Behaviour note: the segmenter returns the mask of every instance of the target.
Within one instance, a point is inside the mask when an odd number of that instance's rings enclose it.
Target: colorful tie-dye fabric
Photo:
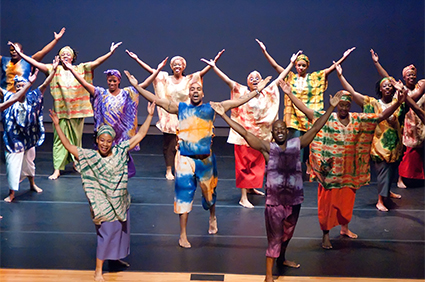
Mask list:
[[[90,99],[90,95],[84,88],[75,78],[69,70],[65,70],[61,65],[59,65],[50,85],[50,91],[53,97],[54,103],[54,109],[57,114],[59,119],[81,118],[94,116]],[[93,71],[91,67],[91,62],[87,63],[82,63],[73,67],[76,72],[84,78],[87,82],[91,84],[93,79]],[[48,76],[53,70],[52,64],[47,64],[48,72]]]
[[[316,136],[310,146],[310,163],[313,169],[310,180],[316,180],[326,189],[352,188],[357,189],[364,185],[369,183],[370,179],[369,166],[371,144],[378,121],[378,114],[354,113],[349,113],[349,124],[345,127],[339,120],[336,113],[332,113],[329,119]],[[315,112],[314,122],[320,117],[323,113]]]
[[[23,59],[19,60],[15,65],[11,60],[11,57],[1,57],[1,66],[2,70],[1,81],[0,87],[8,91],[12,92],[16,92],[14,85],[14,79],[15,75],[21,76],[28,80],[31,70],[31,65]]]
[[[231,118],[243,126],[246,130],[263,140],[271,141],[272,137],[271,132],[271,127],[273,122],[278,119],[278,114],[280,99],[279,91],[276,80],[271,83],[271,84],[261,91],[261,93],[250,100],[246,103],[238,107],[231,110]],[[250,92],[249,88],[238,83],[234,83],[234,86],[231,92],[231,100],[238,99],[242,96],[247,94]],[[231,144],[248,146],[245,140],[236,132],[232,129],[230,129],[227,142]]]
[[[179,127],[177,131],[180,155],[185,156],[193,156],[210,155],[213,133],[213,123],[215,115],[215,112],[209,103],[195,106],[181,102],[179,105],[178,115]]]
[[[406,114],[405,118],[403,134],[403,144],[408,147],[414,148],[422,146],[423,142],[425,139],[425,126],[419,118],[414,112],[411,108],[407,114]],[[416,103],[425,111],[425,96],[424,96]],[[420,87],[421,83],[425,83],[425,80],[420,80],[415,87],[417,89]],[[411,91],[409,91],[409,95],[411,95]]]
[[[17,102],[2,112],[2,118],[4,131],[3,136],[4,143],[8,152],[13,153],[23,152],[35,146],[39,146],[44,142],[45,136],[45,132],[43,124],[43,96],[39,89],[28,92],[23,103]],[[4,101],[9,100],[15,93],[10,92],[5,92]]]
[[[200,77],[199,72],[189,75],[183,77],[179,83],[174,83],[173,80],[174,79],[172,75],[170,76],[167,72],[161,71],[156,78],[153,83],[154,90],[155,94],[160,98],[170,100],[178,104],[179,102],[189,103],[189,87],[191,82],[196,80],[202,84],[202,81]],[[177,115],[166,112],[163,108],[157,106],[157,110],[159,119],[156,125],[158,129],[165,133],[175,134],[179,123]]]
[[[104,124],[108,124],[115,130],[116,136],[113,142],[113,146],[123,141],[131,139],[137,132],[138,121],[137,117],[139,100],[139,94],[134,87],[128,87],[124,88],[115,96],[111,94],[108,90],[101,87],[95,87],[95,90],[93,100],[93,104],[95,124],[95,132]],[[138,150],[141,148],[137,145],[133,150]]]
[[[130,196],[127,190],[128,174],[127,164],[128,158],[129,141],[127,140],[118,144],[112,148],[112,154],[107,157],[103,157],[95,150],[89,149],[85,149],[78,147],[78,157],[79,161],[75,161],[77,171],[81,174],[83,188],[90,205],[91,212],[94,223],[98,225],[105,221],[109,222],[118,220],[122,221],[126,221],[127,217],[127,211],[130,205]]]
[[[379,123],[375,130],[370,153],[372,160],[377,161],[384,161],[388,163],[392,163],[398,161],[402,154],[403,147],[402,142],[401,127],[399,119],[404,116],[404,103],[390,118]],[[392,103],[385,104],[381,99],[378,100],[372,97],[365,96],[363,107],[364,113],[372,113],[379,114],[396,102],[396,98],[393,99]]]
[[[306,78],[301,78],[296,74],[291,71],[285,79],[291,85],[292,94],[300,100],[309,108],[316,111],[323,110],[324,105],[323,100],[323,94],[327,87],[327,81],[325,71],[323,70],[306,74]],[[288,128],[292,128],[301,131],[307,131],[312,124],[308,122],[308,118],[297,108],[293,104],[289,97],[285,96],[284,101],[285,105],[284,114],[284,119]]]

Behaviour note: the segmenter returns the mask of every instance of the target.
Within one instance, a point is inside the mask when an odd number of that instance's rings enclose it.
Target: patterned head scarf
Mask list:
[[[109,125],[105,124],[99,128],[97,133],[97,137],[101,136],[103,134],[107,134],[111,136],[113,138],[115,138],[116,134],[115,130]]]
[[[15,85],[17,83],[23,82],[26,83],[29,81],[27,79],[21,76],[15,75],[14,80]]]
[[[182,68],[185,69],[186,67],[186,61],[183,57],[179,56],[175,56],[171,59],[170,64],[170,66],[171,68],[175,60],[179,59],[180,61],[181,59],[182,64]]]
[[[108,76],[116,76],[121,82],[121,77],[122,77],[120,72],[118,70],[114,69],[109,69],[103,72]]]
[[[72,48],[68,46],[63,47],[59,52],[59,55],[62,55],[63,52],[68,51],[70,53],[71,53],[72,58],[73,57],[75,56],[74,52]]]
[[[301,60],[303,60],[307,63],[307,67],[309,67],[310,62],[308,57],[304,54],[301,54],[297,57],[296,62],[297,62]]]
[[[387,80],[391,82],[391,80],[395,79],[394,78],[389,76],[390,77],[385,77],[380,80],[379,85],[381,86],[383,82]]]
[[[350,103],[352,102],[352,98],[351,93],[347,91],[343,91],[342,97],[341,97],[340,101],[345,101]]]
[[[416,67],[412,64],[408,66],[403,69],[402,74],[403,78],[407,73],[407,72],[411,70],[415,72],[415,76],[417,72],[417,71]]]

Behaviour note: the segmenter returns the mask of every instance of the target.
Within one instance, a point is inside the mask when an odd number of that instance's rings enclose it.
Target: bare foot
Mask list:
[[[59,178],[60,174],[60,170],[55,169],[53,174],[48,177],[50,180],[57,180],[55,179]]]
[[[38,193],[41,193],[43,190],[36,185],[34,184],[31,188],[30,186],[30,190],[32,190]]]
[[[14,196],[12,195],[10,195],[4,199],[5,202],[10,203],[14,200]]]
[[[325,234],[324,233],[322,240],[322,248],[324,249],[328,249],[326,250],[332,249],[332,247],[329,236],[329,233]]]
[[[253,194],[263,196],[265,195],[264,192],[261,191],[257,189],[253,188],[254,189],[248,189],[248,194]]]
[[[283,265],[288,267],[295,268],[299,268],[300,266],[300,264],[292,261],[286,260],[283,263]]]
[[[388,212],[388,208],[384,207],[386,206],[381,203],[377,203],[376,206],[376,208],[380,211],[384,212]]]
[[[254,206],[247,200],[241,200],[239,203],[240,205],[246,208],[254,208]]]
[[[174,180],[175,179],[174,175],[170,172],[170,173],[167,172],[165,176],[167,180]]]
[[[390,191],[390,198],[399,199],[402,197],[400,194],[397,194]]]
[[[397,187],[402,189],[406,189],[407,187],[404,183],[401,177],[400,176],[397,182]]]
[[[4,217],[0,216],[0,220],[1,219]]]
[[[264,281],[265,282],[274,282],[276,281],[272,278],[274,277],[267,277],[267,275]]]
[[[209,222],[209,228],[208,233],[211,234],[216,234],[218,232],[217,221],[216,217],[215,216],[212,220],[210,217]]]
[[[102,274],[102,271],[98,272],[99,271],[95,271],[94,280],[95,281],[99,282],[103,282],[105,281]]]
[[[183,248],[191,248],[191,244],[186,240],[183,240],[181,237],[179,240],[179,246]]]
[[[352,239],[354,239],[358,238],[358,235],[347,229],[346,231],[341,230],[340,234],[344,236],[346,236]]]

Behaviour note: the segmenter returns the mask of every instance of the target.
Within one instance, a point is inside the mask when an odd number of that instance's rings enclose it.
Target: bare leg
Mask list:
[[[172,168],[171,166],[167,166],[166,169],[166,174],[165,176],[167,180],[174,180],[174,176],[172,172]]]
[[[55,169],[53,174],[48,177],[50,180],[54,180],[58,178],[59,178],[60,174],[60,170],[56,169]]]
[[[390,198],[399,199],[402,197],[400,194],[396,194],[396,193],[390,191]]]
[[[104,260],[99,260],[101,259],[96,258],[96,267],[94,276],[94,280],[100,282],[101,282],[105,281],[102,274],[102,271]]]
[[[248,189],[248,194],[253,194],[263,196],[266,194],[260,190],[253,188],[252,189]]]
[[[341,229],[340,234],[348,237],[354,239],[358,238],[358,235],[354,233],[348,229],[348,224],[344,224],[346,225],[341,225]]]
[[[247,190],[246,188],[242,188],[241,191],[241,198],[239,202],[240,205],[246,208],[254,208],[254,207],[249,201],[247,195]]]
[[[397,184],[397,187],[403,189],[407,188],[407,187],[404,183],[401,176],[399,176]]]
[[[385,207],[384,202],[384,198],[380,195],[378,195],[378,201],[376,205],[376,208],[380,211],[387,212],[388,210],[389,209]]]
[[[34,176],[28,176],[28,179],[30,183],[30,190],[32,190],[38,193],[41,193],[43,190],[36,185],[34,180]]]
[[[323,230],[322,244],[322,248],[327,249],[332,249],[332,246],[330,240],[329,234],[329,230]]]
[[[273,275],[272,271],[275,260],[275,258],[267,257],[266,258],[266,276],[264,281],[267,282],[274,282],[273,277]]]
[[[9,190],[9,194],[8,197],[5,198],[4,201],[9,203],[13,201],[15,197],[15,191],[13,190]]]
[[[215,214],[215,203],[214,205],[210,207],[209,212],[210,210],[209,224],[209,228],[208,233],[211,234],[216,234],[218,232],[217,221]]]
[[[188,240],[186,231],[188,218],[188,214],[187,212],[179,215],[180,225],[180,231],[179,246],[183,248],[191,248],[191,245]]]

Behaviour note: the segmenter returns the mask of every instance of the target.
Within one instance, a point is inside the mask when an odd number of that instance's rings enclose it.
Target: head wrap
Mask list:
[[[343,92],[341,93],[343,93],[341,97],[340,101],[345,101],[351,103],[352,101],[352,97],[350,92],[342,90]]]
[[[97,133],[97,137],[101,136],[103,134],[107,134],[111,136],[113,138],[115,138],[116,134],[115,131],[110,125],[104,124],[99,128]]]
[[[15,84],[21,82],[27,83],[28,81],[27,79],[21,76],[15,75],[14,80]]]
[[[301,54],[297,57],[296,62],[297,62],[301,60],[303,60],[307,63],[307,67],[309,67],[310,62],[308,57],[304,54]]]
[[[407,72],[411,70],[415,72],[415,76],[417,72],[417,71],[416,67],[412,64],[410,65],[405,67],[402,72],[402,76],[404,77],[407,73]]]
[[[120,72],[118,70],[114,69],[109,69],[103,72],[108,76],[115,76],[120,80],[121,80],[121,76],[122,77]]]
[[[380,80],[379,85],[381,86],[384,81],[387,80],[391,82],[391,80],[395,79],[394,78],[390,76],[389,77],[385,77]]]
[[[59,54],[60,56],[63,52],[68,51],[70,54],[71,52],[71,55],[74,59],[75,53],[74,55],[74,50],[70,47],[68,46],[63,47],[61,50],[60,48]]]
[[[185,69],[186,67],[186,61],[183,57],[179,56],[175,56],[171,59],[170,63],[170,67],[172,68],[173,62],[178,59],[181,60],[182,64],[182,68]]]

